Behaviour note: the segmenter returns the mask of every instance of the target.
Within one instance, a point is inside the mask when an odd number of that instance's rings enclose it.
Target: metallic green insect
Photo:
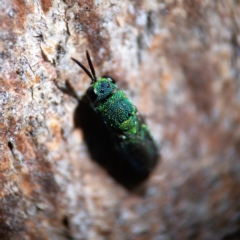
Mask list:
[[[86,54],[91,73],[84,65],[75,59],[71,58],[75,62],[82,68],[92,81],[86,95],[95,111],[99,114],[107,126],[111,133],[116,149],[125,161],[127,161],[135,170],[140,175],[147,176],[155,166],[158,160],[158,150],[145,123],[142,118],[138,113],[136,108],[130,101],[122,90],[118,88],[114,79],[109,76],[103,76],[99,78],[96,77],[94,68],[91,61],[88,51],[87,50]]]

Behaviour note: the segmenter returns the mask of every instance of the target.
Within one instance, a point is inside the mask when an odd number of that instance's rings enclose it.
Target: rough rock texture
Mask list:
[[[88,1],[76,0],[54,1],[0,0],[0,239],[91,239],[173,240],[177,239],[218,240],[240,239],[240,46],[240,3],[236,0],[151,0],[129,1],[105,0]],[[74,57],[86,64],[85,52],[89,49],[98,75],[109,73],[114,76],[141,113],[145,115],[157,144],[161,145],[162,161],[140,191],[128,191],[126,187],[116,182],[103,167],[93,161],[92,153],[88,150],[83,129],[76,124],[76,115],[80,120],[88,115],[78,111],[78,101],[65,91],[69,85],[75,89],[79,98],[83,96],[90,82],[87,76],[69,58]]]

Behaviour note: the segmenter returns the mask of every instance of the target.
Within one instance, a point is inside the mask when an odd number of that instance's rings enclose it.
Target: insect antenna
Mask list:
[[[92,81],[93,79],[93,82],[96,82],[97,80],[95,73],[95,71],[93,65],[91,61],[90,55],[89,54],[87,50],[86,53],[87,58],[91,71],[93,77]]]
[[[77,60],[73,58],[71,58],[76,64],[80,66],[91,79],[94,83],[95,80],[87,68],[81,63]]]

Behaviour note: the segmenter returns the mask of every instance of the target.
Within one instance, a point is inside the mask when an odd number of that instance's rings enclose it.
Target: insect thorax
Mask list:
[[[123,91],[118,89],[115,93],[111,94],[111,96],[103,101],[99,105],[96,109],[97,112],[99,112],[107,124],[108,125],[113,128],[123,133],[132,134],[136,134],[138,129],[138,125],[136,108],[134,106],[128,99]]]

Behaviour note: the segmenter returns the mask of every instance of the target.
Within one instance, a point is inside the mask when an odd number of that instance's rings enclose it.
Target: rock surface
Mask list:
[[[219,240],[239,239],[240,233],[240,48],[240,1],[224,0],[216,1],[206,0],[120,1],[114,0],[100,1],[54,0],[48,1],[0,0],[0,225],[0,239],[84,239],[99,240],[103,239],[166,240],[178,239]],[[125,90],[131,100],[145,117],[156,141],[161,148],[162,161],[139,191],[129,191],[125,186],[118,183],[91,156],[86,143],[83,129],[76,126],[76,116],[81,119],[85,113],[77,113],[78,101],[65,91],[70,84],[81,99],[90,83],[88,77],[69,58],[77,58],[86,65],[85,50],[90,50],[97,75],[109,74],[117,79],[118,85]]]

